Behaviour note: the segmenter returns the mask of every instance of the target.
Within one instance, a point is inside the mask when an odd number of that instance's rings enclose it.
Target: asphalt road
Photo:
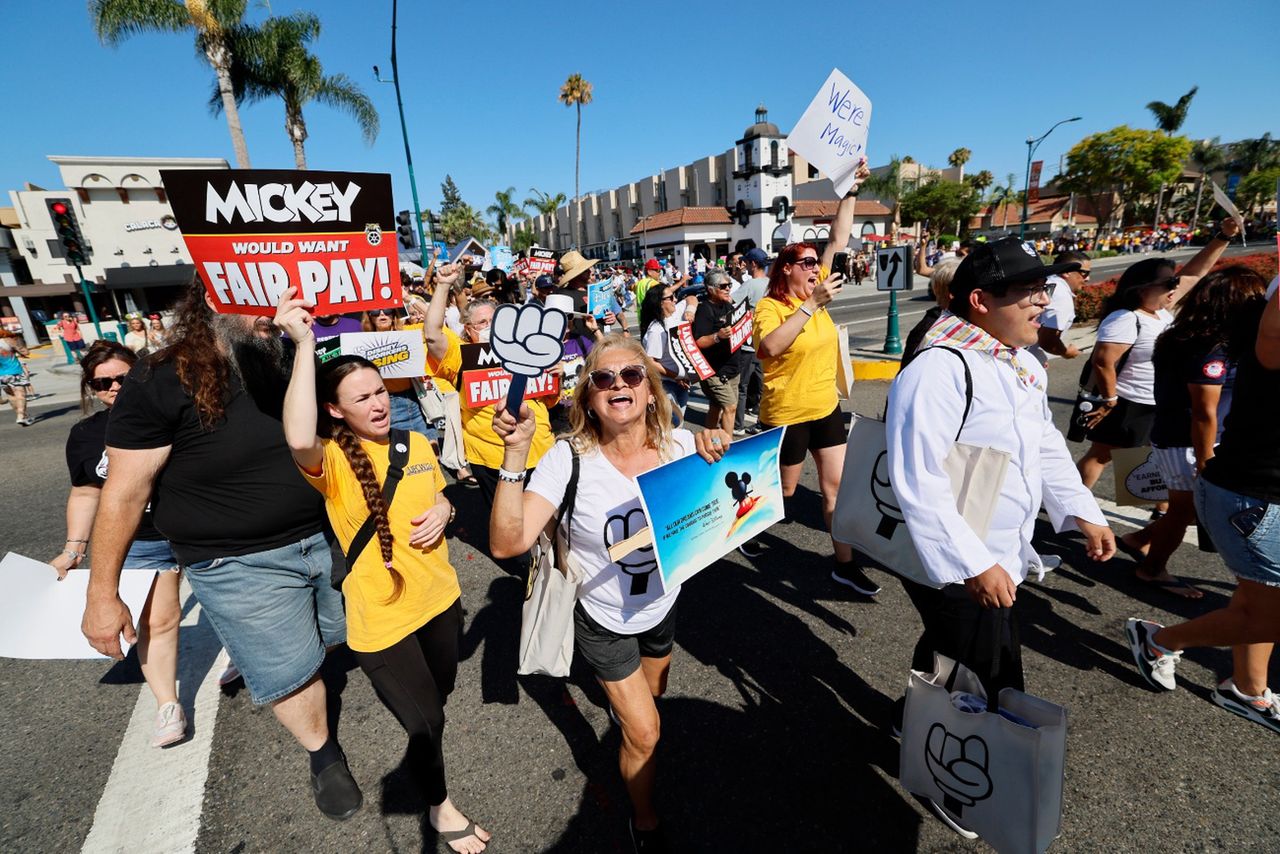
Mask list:
[[[876,602],[864,601],[832,583],[813,472],[804,479],[800,520],[765,534],[766,554],[752,562],[735,553],[684,585],[669,695],[663,699],[658,802],[676,852],[987,851],[959,839],[922,810],[896,783],[898,746],[886,729],[890,704],[902,692],[919,623],[900,587],[889,578]],[[133,658],[121,663],[0,661],[0,851],[436,851],[421,803],[400,766],[406,738],[349,659],[335,655],[327,672],[341,704],[339,735],[366,796],[365,808],[344,825],[325,820],[311,804],[305,759],[268,712],[254,708],[243,691],[225,697],[207,684],[218,668],[207,622],[190,601],[183,636],[184,701],[197,726],[191,742],[154,752],[129,722],[149,724],[149,699]],[[1126,558],[1098,566],[1084,560],[1078,539],[1044,532],[1043,550],[1064,555],[1064,567],[1019,592],[1029,690],[1069,708],[1070,730],[1063,833],[1054,850],[1077,852],[1198,851],[1274,852],[1280,844],[1280,772],[1275,734],[1219,710],[1209,699],[1214,681],[1230,672],[1227,650],[1195,650],[1184,656],[1178,692],[1156,694],[1137,676],[1121,632],[1129,615],[1171,622],[1225,603],[1233,584],[1217,558],[1184,545],[1172,567],[1207,590],[1204,602],[1192,604],[1135,584]],[[445,747],[451,793],[458,805],[495,834],[493,852],[626,852],[627,801],[617,773],[618,732],[609,722],[599,690],[581,669],[567,682],[513,676],[522,584],[483,555],[485,523],[476,491],[450,485],[460,520],[450,551],[462,583],[467,629],[457,689],[449,701]],[[78,411],[36,404],[37,424],[23,430],[0,412],[0,459],[6,476],[3,549],[43,558],[61,546],[67,482],[61,448]],[[1076,367],[1055,361],[1050,372],[1055,412],[1064,421]],[[887,384],[860,383],[849,408],[878,413]],[[854,320],[883,309],[855,302]],[[1106,477],[1097,493],[1111,497]]]

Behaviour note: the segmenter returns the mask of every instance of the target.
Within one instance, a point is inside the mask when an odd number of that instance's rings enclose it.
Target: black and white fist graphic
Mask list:
[[[944,793],[944,805],[959,817],[963,807],[970,807],[991,795],[993,784],[988,772],[988,747],[983,739],[975,735],[963,739],[949,733],[941,723],[936,723],[930,728],[926,741],[926,765],[937,784]]]
[[[652,545],[640,548],[617,560],[617,564],[623,573],[631,577],[629,595],[638,596],[646,594],[651,574],[658,568]],[[607,549],[623,541],[649,526],[642,508],[636,507],[624,513],[618,513],[610,516],[605,520],[604,539]]]
[[[490,346],[508,372],[529,377],[539,376],[561,360],[563,353],[563,339],[568,319],[561,311],[546,308],[536,303],[520,305],[505,304],[498,307],[492,316]]]

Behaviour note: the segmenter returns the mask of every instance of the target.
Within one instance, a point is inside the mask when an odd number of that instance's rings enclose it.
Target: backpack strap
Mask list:
[[[393,428],[390,434],[389,464],[382,491],[385,502],[390,507],[397,487],[404,474],[404,468],[408,461],[409,436],[407,429]],[[376,522],[371,514],[366,519],[353,538],[346,552],[347,570],[348,574],[376,532]]]
[[[572,457],[570,478],[566,486],[565,492],[560,505],[557,511],[555,527],[552,540],[553,544],[559,536],[561,523],[565,523],[566,539],[566,548],[571,539],[571,528],[567,523],[571,522],[572,517],[576,503],[576,494],[579,481],[580,469],[580,457],[572,440],[560,440],[568,443]]]
[[[952,352],[960,359],[964,371],[965,385],[965,404],[960,424],[956,436],[957,442],[972,408],[973,398],[973,380],[970,367],[961,351],[955,348],[937,345],[925,349],[937,349]]]

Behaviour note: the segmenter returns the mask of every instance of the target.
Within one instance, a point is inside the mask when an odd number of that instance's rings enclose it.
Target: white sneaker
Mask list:
[[[1261,696],[1252,696],[1242,693],[1234,684],[1233,680],[1229,678],[1218,685],[1213,696],[1214,703],[1230,712],[1267,727],[1280,734],[1280,696],[1275,695],[1268,687]]]
[[[151,746],[159,748],[174,744],[183,740],[186,735],[187,722],[184,711],[180,704],[176,702],[170,702],[161,706],[157,713],[151,741]]]
[[[1165,649],[1154,642],[1153,637],[1163,626],[1153,622],[1131,618],[1126,621],[1125,630],[1136,665],[1145,679],[1154,686],[1169,691],[1176,690],[1175,672],[1182,653]]]
[[[939,819],[951,829],[962,837],[969,840],[973,840],[978,838],[979,834],[962,825],[948,810],[940,804],[932,800],[926,799],[930,808]]]

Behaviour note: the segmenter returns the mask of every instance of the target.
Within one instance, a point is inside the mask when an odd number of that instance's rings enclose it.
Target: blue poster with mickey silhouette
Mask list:
[[[779,462],[780,447],[785,428],[778,427],[732,443],[721,461],[711,465],[696,454],[668,463],[637,477],[642,503],[652,528],[654,553],[665,588],[680,584],[734,549],[759,535],[783,517],[782,490]]]

